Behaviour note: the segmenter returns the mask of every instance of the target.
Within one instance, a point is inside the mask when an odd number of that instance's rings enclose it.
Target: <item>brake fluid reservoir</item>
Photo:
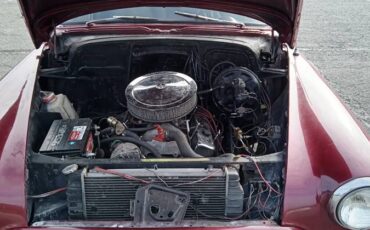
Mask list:
[[[42,100],[45,105],[47,111],[49,112],[60,113],[61,117],[64,119],[75,119],[79,118],[77,113],[73,107],[72,103],[71,103],[66,95],[62,94],[55,95],[53,92],[44,92],[45,94],[42,99]]]

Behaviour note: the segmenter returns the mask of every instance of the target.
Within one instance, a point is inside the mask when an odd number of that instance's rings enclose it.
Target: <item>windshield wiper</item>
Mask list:
[[[226,24],[231,24],[237,26],[241,28],[245,26],[245,24],[241,22],[235,21],[231,21],[214,18],[202,15],[194,14],[185,12],[175,11],[174,14],[186,17],[192,18],[199,19],[207,21],[216,22]]]
[[[103,24],[107,23],[107,24],[111,23],[120,22],[126,22],[130,23],[131,22],[156,22],[160,20],[156,18],[145,17],[137,16],[114,16],[110,18],[107,18],[99,19],[87,21],[85,24],[88,26],[92,25],[93,24]]]

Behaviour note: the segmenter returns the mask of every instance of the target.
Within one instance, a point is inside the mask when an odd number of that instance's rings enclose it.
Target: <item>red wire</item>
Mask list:
[[[219,171],[215,171],[211,173],[205,177],[202,178],[195,181],[188,182],[184,183],[180,183],[173,186],[170,187],[176,187],[184,185],[188,185],[195,184],[201,182],[210,178],[218,172]]]
[[[151,182],[138,178],[135,177],[130,175],[118,172],[111,170],[104,169],[96,166],[94,169],[95,169],[95,171],[109,174],[116,175],[125,179],[134,181],[138,181],[145,184],[150,184]]]
[[[124,178],[130,180],[139,181],[146,184],[151,184],[151,182],[140,179],[127,174],[121,173],[114,171],[101,168],[97,166],[93,169],[95,169],[95,171],[104,173],[116,175]],[[195,184],[201,182],[210,178],[219,171],[215,171],[207,175],[207,176],[195,181],[184,183],[177,184],[170,187],[175,187],[183,185],[191,184]],[[157,174],[156,176],[158,177]]]
[[[205,118],[205,120],[209,126],[214,136],[218,135],[217,134],[217,128],[212,127],[212,125],[210,121],[209,120],[208,116],[204,115],[206,114],[198,113],[197,115],[202,117],[204,120]],[[223,148],[222,144],[218,137],[216,139],[219,146],[222,152],[225,153],[224,149]]]
[[[259,175],[263,181],[266,185],[270,189],[274,192],[279,195],[282,195],[282,193],[281,193],[272,187],[267,180],[266,180],[261,171],[260,168],[255,160],[251,157],[247,155],[240,155],[252,161],[254,164],[259,174]]]
[[[204,120],[205,119],[209,126],[210,126],[211,130],[216,137],[217,133],[218,127],[213,118],[212,114],[206,109],[202,107],[199,107],[197,113],[197,115],[201,116]],[[225,153],[225,150],[224,150],[221,142],[219,138],[217,138],[217,142],[222,152]]]
[[[200,106],[199,109],[203,110],[203,111],[209,118],[212,122],[215,129],[217,130],[217,125],[214,120],[213,117],[213,116],[208,110],[203,107]]]
[[[28,198],[43,198],[48,197],[52,195],[57,194],[57,193],[65,191],[68,188],[64,187],[63,188],[59,188],[45,193],[37,195],[29,195]]]

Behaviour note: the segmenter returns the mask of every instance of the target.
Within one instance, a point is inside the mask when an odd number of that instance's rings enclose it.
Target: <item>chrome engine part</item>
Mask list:
[[[214,138],[210,129],[210,127],[205,121],[201,119],[197,119],[196,122],[198,123],[194,126],[196,127],[192,134],[191,135],[191,145],[195,152],[205,157],[211,157],[214,155],[216,148],[214,142]]]
[[[243,206],[244,192],[239,180],[240,180],[239,174],[235,168],[226,168],[220,169],[215,168],[211,169],[190,168],[174,169],[120,169],[104,170],[108,173],[92,170],[87,172],[87,170],[80,171],[70,175],[67,189],[68,211],[71,219],[104,220],[133,220],[134,206],[134,202],[137,190],[149,184],[164,186],[184,192],[190,195],[190,199],[189,206],[186,211],[185,219],[207,219],[203,214],[210,216],[219,216],[234,217],[243,213]]]
[[[157,72],[148,74],[141,77],[137,78],[128,85],[126,89],[126,95],[128,111],[135,117],[141,120],[149,122],[169,122],[183,117],[190,113],[197,105],[197,86],[194,80],[185,74],[174,72],[165,71],[161,72]]]

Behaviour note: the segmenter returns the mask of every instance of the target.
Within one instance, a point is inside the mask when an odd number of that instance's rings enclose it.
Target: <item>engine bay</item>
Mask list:
[[[28,178],[27,182],[29,223],[33,226],[85,226],[116,222],[124,226],[238,226],[243,221],[263,220],[279,224],[283,198],[288,96],[287,91],[288,84],[285,54],[273,38],[247,38],[238,42],[220,38],[216,40],[190,38],[113,39],[104,37],[69,42],[70,46],[47,50],[42,59],[34,97],[29,131]]]

